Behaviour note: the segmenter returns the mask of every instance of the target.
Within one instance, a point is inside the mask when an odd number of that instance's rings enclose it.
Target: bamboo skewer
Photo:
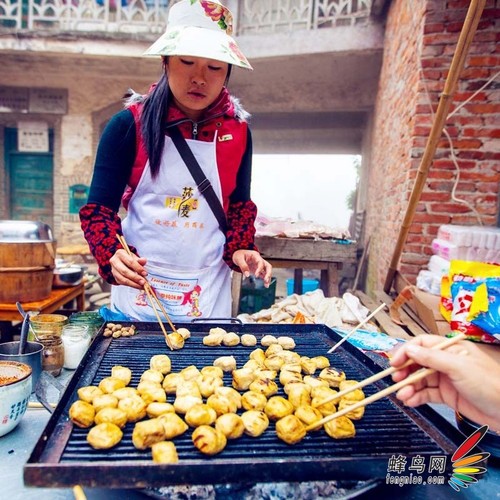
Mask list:
[[[160,302],[151,286],[147,280],[144,286],[144,289],[150,302],[150,304],[156,316],[158,322],[164,335],[166,343],[171,350],[174,350],[166,331],[155,304],[158,305],[168,321],[173,331],[176,332],[176,330],[171,321],[167,313]],[[128,254],[129,255],[133,255],[126,241],[123,236],[117,234],[117,238],[120,243]]]
[[[363,407],[384,397],[392,393],[397,391],[401,388],[414,383],[434,373],[435,369],[426,368],[422,368],[405,379],[378,392],[369,397],[364,399],[337,412],[327,416],[320,420],[313,423],[306,427],[306,432],[316,429],[320,426],[346,414],[358,408]],[[396,369],[392,367],[353,386],[331,397],[324,400],[319,406],[336,399],[356,389],[364,386],[389,374],[399,370],[414,362],[409,360],[403,365]],[[466,338],[465,334],[460,334],[436,345],[431,349],[443,349],[452,345]]]
[[[386,305],[387,304],[383,303],[378,307],[368,316],[362,321],[346,335],[328,351],[328,353],[332,353],[333,352],[344,342],[352,335],[363,326],[372,318],[386,306]]]

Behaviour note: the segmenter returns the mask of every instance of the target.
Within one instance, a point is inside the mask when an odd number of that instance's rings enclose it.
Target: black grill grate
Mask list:
[[[76,390],[82,386],[95,384],[111,374],[111,368],[116,365],[128,366],[133,372],[131,386],[136,386],[143,371],[149,368],[149,357],[163,352],[171,357],[173,373],[193,364],[199,368],[211,364],[219,356],[234,355],[240,368],[255,347],[207,347],[202,344],[203,334],[215,324],[190,325],[192,336],[181,351],[169,351],[155,324],[137,324],[140,335],[112,340],[98,337],[80,366],[44,433],[33,453],[25,469],[27,484],[43,486],[63,486],[77,465],[83,485],[87,473],[93,486],[110,486],[131,487],[145,484],[151,486],[172,483],[189,482],[193,483],[252,480],[296,480],[349,477],[360,479],[385,475],[388,458],[393,455],[449,455],[457,446],[417,412],[402,408],[391,399],[385,398],[368,406],[362,419],[355,422],[356,435],[353,439],[333,440],[323,431],[310,433],[298,445],[288,446],[276,437],[273,422],[265,433],[257,439],[245,436],[237,440],[230,440],[222,453],[214,457],[203,456],[192,444],[190,430],[174,440],[181,462],[174,466],[152,465],[150,450],[136,450],[131,441],[133,424],[127,424],[121,443],[111,450],[93,450],[86,442],[87,430],[73,427],[67,417],[68,408],[77,397]],[[318,325],[220,325],[239,333],[255,333],[258,339],[267,334],[292,336],[296,343],[295,351],[306,356],[326,355],[333,366],[344,371],[349,379],[361,380],[373,374],[375,366],[363,353],[346,344],[332,354],[325,354],[331,345],[338,340],[338,336],[326,327]],[[363,388],[367,397],[386,385],[380,383]],[[231,374],[224,374],[225,385],[231,386]],[[101,473],[92,476],[92,471],[99,463]],[[173,403],[173,395],[167,400]]]

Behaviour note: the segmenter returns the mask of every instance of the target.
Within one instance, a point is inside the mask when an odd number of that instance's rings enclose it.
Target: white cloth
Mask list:
[[[194,318],[230,317],[231,306],[230,269],[222,259],[225,240],[224,234],[220,231],[218,223],[205,198],[199,191],[188,169],[170,138],[166,137],[159,175],[153,181],[148,161],[137,187],[130,200],[128,214],[122,225],[125,240],[137,249],[139,255],[147,259],[148,279],[173,321],[180,322],[190,321]],[[112,288],[112,309],[123,313],[139,321],[156,321],[156,317],[145,293],[126,286],[118,286]],[[189,140],[188,143],[206,176],[221,201],[222,195],[216,160],[215,143]]]

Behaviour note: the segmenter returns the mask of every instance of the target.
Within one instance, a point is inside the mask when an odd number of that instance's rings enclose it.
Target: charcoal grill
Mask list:
[[[296,352],[306,356],[327,355],[332,365],[345,371],[348,379],[361,380],[379,371],[380,367],[361,351],[346,342],[332,354],[326,354],[329,348],[340,340],[340,336],[324,325],[254,325],[199,323],[181,326],[191,329],[192,335],[182,350],[170,352],[156,323],[135,323],[139,334],[133,337],[106,338],[98,334],[67,387],[24,468],[24,478],[26,486],[67,487],[77,483],[89,487],[124,488],[158,487],[173,484],[200,484],[350,479],[361,480],[386,477],[388,461],[392,455],[417,456],[447,456],[447,461],[465,437],[429,407],[419,411],[403,407],[394,398],[384,398],[368,406],[362,419],[355,422],[356,435],[353,439],[333,440],[323,431],[310,433],[297,445],[289,446],[275,437],[274,424],[259,438],[244,436],[237,440],[229,440],[226,448],[217,456],[209,457],[202,455],[192,444],[190,430],[174,440],[180,459],[179,464],[153,464],[150,450],[135,450],[131,440],[133,424],[127,424],[122,441],[111,450],[94,450],[85,442],[88,430],[75,427],[68,418],[69,407],[77,398],[77,388],[94,384],[110,374],[114,365],[128,366],[133,372],[131,385],[136,386],[143,371],[149,368],[149,358],[155,354],[167,353],[172,361],[172,372],[193,364],[200,368],[211,364],[219,356],[234,355],[240,368],[254,347],[208,347],[203,345],[202,338],[211,327],[220,326],[238,333],[254,333],[259,341],[266,334],[292,336],[296,343]],[[364,388],[365,394],[370,395],[391,383],[390,378]],[[225,385],[231,386],[231,374],[224,374]]]

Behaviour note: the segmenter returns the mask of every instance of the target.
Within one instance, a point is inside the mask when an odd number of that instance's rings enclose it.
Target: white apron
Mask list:
[[[230,270],[223,260],[225,238],[211,209],[203,195],[199,191],[187,167],[170,138],[166,137],[159,175],[153,181],[148,161],[140,181],[130,200],[127,216],[122,223],[123,234],[128,244],[135,247],[139,255],[147,259],[148,280],[174,322],[190,322],[193,318],[229,317],[231,313],[231,299]],[[111,297],[112,311],[121,312],[138,321],[157,321],[156,316],[144,291],[125,286],[113,286]],[[222,203],[221,189],[216,160],[215,142],[187,140],[189,146]]]

